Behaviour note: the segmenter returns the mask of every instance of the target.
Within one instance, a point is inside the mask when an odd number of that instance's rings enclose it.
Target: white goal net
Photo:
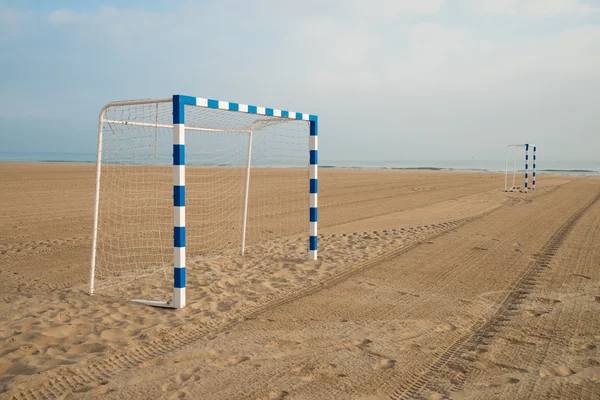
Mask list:
[[[201,260],[218,257],[238,257],[242,251],[242,240],[245,225],[245,254],[263,252],[278,246],[278,240],[295,236],[302,245],[277,250],[289,257],[304,258],[307,253],[309,224],[309,121],[185,105],[185,194],[186,258],[189,271]],[[117,294],[126,298],[153,297],[165,298],[173,286],[173,175],[173,103],[171,99],[112,103],[104,108],[100,118],[100,177],[98,199],[97,232],[91,278],[96,292]],[[245,212],[247,182],[247,208]]]

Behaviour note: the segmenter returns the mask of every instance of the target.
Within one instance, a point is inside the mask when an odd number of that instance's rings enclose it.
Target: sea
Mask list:
[[[503,172],[505,168],[505,158],[489,159],[477,159],[466,160],[340,160],[334,160],[320,159],[319,168],[370,169],[405,170],[424,170],[490,172]],[[94,163],[96,158],[95,153],[40,152],[0,152],[0,162],[73,162]],[[544,160],[538,158],[536,171],[540,173],[586,175],[600,175],[600,160]],[[523,171],[523,164],[517,170]]]

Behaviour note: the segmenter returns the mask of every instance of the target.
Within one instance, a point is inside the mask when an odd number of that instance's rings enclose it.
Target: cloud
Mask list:
[[[371,16],[374,17],[381,17],[387,19],[394,19],[402,17],[420,15],[435,14],[441,11],[445,4],[446,0],[372,0],[370,1],[358,0],[348,2],[344,2],[345,5],[359,14],[358,15],[365,17]]]
[[[470,7],[478,12],[496,14],[531,17],[544,17],[568,14],[575,14],[586,15],[600,11],[600,9],[584,3],[579,0],[469,0],[468,3]]]
[[[600,143],[595,137],[586,139],[586,131],[599,122],[591,105],[597,104],[600,87],[600,26],[592,25],[547,33],[542,36],[520,37],[516,40],[495,40],[487,38],[468,28],[429,22],[397,24],[383,31],[370,24],[324,19],[312,19],[296,27],[297,41],[309,42],[305,55],[310,62],[304,64],[300,75],[307,78],[318,111],[325,110],[328,117],[323,119],[327,131],[344,131],[344,143],[360,143],[360,132],[368,132],[373,142],[392,144],[377,149],[382,153],[378,157],[400,157],[421,156],[397,153],[406,146],[393,146],[401,140],[389,138],[392,133],[402,136],[410,133],[409,148],[437,146],[449,137],[456,142],[477,142],[481,147],[476,154],[492,153],[507,141],[535,141],[548,144],[547,154],[559,154],[560,147],[568,154],[578,154],[575,144],[561,142],[566,132],[588,143]],[[466,154],[473,150],[468,146],[459,151]],[[365,153],[376,154],[376,150],[364,149]]]
[[[72,10],[68,9],[60,9],[51,12],[48,16],[48,20],[51,25],[56,26],[68,24],[84,22],[85,20],[89,18],[89,14],[78,13]]]
[[[0,8],[0,45],[6,44],[13,41],[20,39],[20,36],[27,32],[27,24],[33,20],[34,16],[32,12],[25,12],[7,8]]]
[[[138,10],[117,9],[110,7],[104,7],[92,12],[81,12],[68,9],[55,10],[45,15],[45,20],[49,27],[69,33],[73,33],[76,39],[93,42],[107,40],[121,48],[135,46],[145,45],[144,39],[158,36],[162,29],[164,33],[164,26],[173,26],[168,23],[174,23],[175,19],[172,15]]]
[[[359,2],[325,1],[316,6],[292,8],[286,2],[261,1],[232,4],[224,2],[180,2],[169,10],[102,8],[84,12],[66,9],[29,14],[25,12],[0,13],[0,32],[13,32],[14,46],[0,53],[0,69],[9,79],[0,84],[0,116],[22,116],[32,91],[47,110],[33,110],[41,116],[62,115],[67,109],[93,127],[98,109],[109,100],[162,96],[181,93],[304,111],[323,115],[323,146],[330,148],[329,158],[335,158],[341,142],[351,155],[369,151],[379,157],[408,157],[397,153],[402,149],[430,148],[430,143],[441,143],[448,137],[465,144],[464,153],[485,134],[488,148],[520,138],[522,131],[532,132],[527,141],[550,140],[551,130],[558,144],[563,129],[569,129],[569,135],[583,142],[585,131],[599,125],[592,106],[600,101],[600,27],[585,19],[587,25],[557,24],[543,31],[532,29],[517,35],[492,36],[477,23],[469,24],[469,15],[439,12],[451,6],[440,0]],[[586,12],[557,2],[484,2],[482,8],[512,3],[515,15],[545,15],[549,12]],[[507,24],[500,18],[497,30],[510,29],[514,20]],[[516,21],[524,26],[544,23],[534,20]],[[369,146],[364,146],[365,131],[370,137]],[[577,130],[570,129],[567,122],[578,124]]]
[[[397,97],[424,96],[431,99],[444,97],[450,92],[460,92],[462,98],[472,100],[475,105],[478,97],[500,100],[503,95],[515,99],[514,93],[533,92],[547,93],[572,80],[591,79],[598,76],[600,53],[600,27],[592,25],[551,33],[538,37],[507,41],[496,41],[482,37],[469,29],[429,22],[400,24],[383,31],[368,23],[351,23],[329,19],[305,19],[296,26],[293,33],[298,43],[304,43],[303,53],[310,62],[303,65],[302,73],[316,90],[331,92],[366,91],[383,97],[397,91]],[[488,96],[490,90],[497,91],[498,97]]]

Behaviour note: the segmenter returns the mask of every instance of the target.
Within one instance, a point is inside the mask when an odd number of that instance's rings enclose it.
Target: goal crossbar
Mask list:
[[[111,102],[104,106],[99,114],[94,217],[89,288],[89,295],[94,294],[96,255],[98,240],[98,224],[104,124],[130,125],[151,128],[162,128],[173,129],[173,151],[172,156],[173,180],[173,295],[169,301],[133,300],[137,302],[153,306],[181,309],[186,303],[186,232],[185,217],[186,212],[185,177],[185,141],[186,131],[223,132],[248,133],[248,156],[244,198],[244,205],[242,239],[242,255],[244,251],[251,160],[253,131],[261,127],[279,124],[289,120],[307,121],[309,128],[308,148],[309,170],[309,215],[308,260],[317,260],[318,182],[318,119],[316,115],[277,109],[182,95],[173,95],[171,99],[149,99]],[[235,128],[217,128],[198,126],[201,122],[195,120],[186,125],[186,106],[199,107],[222,110],[227,112],[254,114],[265,118],[253,118],[249,124]],[[142,122],[116,118],[105,118],[106,112],[111,107],[157,104],[157,109],[159,103],[172,103],[172,124],[161,122]]]
[[[159,124],[136,122],[127,121],[119,120],[113,120],[103,119],[102,123],[126,125],[145,127],[154,128],[163,128],[172,129],[174,125],[170,124]],[[195,131],[212,132],[235,132],[250,133],[252,130],[244,129],[217,129],[194,127],[186,127],[187,130]]]

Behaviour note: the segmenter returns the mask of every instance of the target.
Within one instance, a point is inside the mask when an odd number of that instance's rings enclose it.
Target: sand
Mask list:
[[[539,176],[535,193],[502,193],[503,175],[441,171],[366,171],[325,169],[320,172],[320,261],[304,262],[296,236],[251,243],[247,255],[207,259],[195,257],[189,269],[189,306],[177,311],[139,306],[117,292],[86,295],[90,253],[94,174],[93,164],[0,163],[0,399],[88,398],[131,399],[145,398],[230,399],[507,399],[533,398],[592,399],[600,396],[600,177]]]

